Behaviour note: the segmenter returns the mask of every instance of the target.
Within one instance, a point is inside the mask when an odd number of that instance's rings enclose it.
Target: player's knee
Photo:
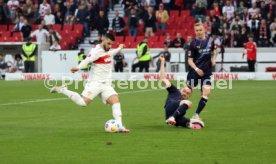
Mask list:
[[[113,95],[109,97],[106,101],[107,103],[113,105],[111,104],[119,103],[119,96],[117,95]]]
[[[203,91],[203,95],[206,96],[208,96],[211,92],[211,86],[209,85],[203,85],[202,87]]]
[[[184,104],[186,104],[190,109],[192,106],[192,102],[188,100],[183,100],[181,101],[180,102],[180,106]]]

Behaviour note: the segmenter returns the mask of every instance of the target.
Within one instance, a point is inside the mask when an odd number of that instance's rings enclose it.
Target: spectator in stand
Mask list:
[[[24,16],[20,16],[19,20],[16,24],[13,29],[13,31],[21,31],[22,28],[24,24],[24,20],[25,20]]]
[[[0,0],[0,9],[1,7],[0,14],[0,24],[5,24],[7,23],[7,19],[10,18],[10,11],[7,5],[4,1],[5,0]]]
[[[88,22],[90,18],[90,15],[87,9],[83,4],[81,4],[76,12],[77,12],[76,14],[76,18],[77,22],[82,24],[84,29],[84,35],[85,37],[90,35],[89,25]]]
[[[177,48],[183,48],[185,43],[185,41],[182,37],[181,33],[177,33],[176,37],[173,41],[172,43],[172,47]]]
[[[56,42],[59,44],[62,38],[60,34],[59,33],[55,31],[53,27],[50,27],[49,32],[49,39],[48,39],[50,43],[50,47],[51,46]]]
[[[148,11],[143,20],[144,21],[145,35],[146,36],[153,36],[155,31],[156,31],[156,18],[154,12],[153,14],[153,9],[154,8],[150,7],[149,6]]]
[[[246,8],[244,8],[243,13],[241,19],[246,23],[250,20],[250,16],[248,12],[248,9]]]
[[[247,60],[250,73],[251,72],[255,72],[256,55],[257,51],[257,46],[255,42],[253,40],[253,35],[250,35],[248,39],[249,41],[245,44],[244,49],[245,49],[243,54],[242,57],[243,59],[246,54],[247,56]]]
[[[77,7],[74,2],[71,2],[67,1],[66,3],[66,7],[64,13],[65,18],[73,13],[74,15],[76,8],[77,10]]]
[[[55,24],[55,17],[53,14],[52,15],[50,10],[46,10],[46,13],[43,19],[44,19],[46,25],[51,25]]]
[[[254,17],[252,16],[256,15],[257,11],[257,7],[256,3],[252,3],[252,7],[250,8],[249,8],[248,12],[251,17]]]
[[[206,16],[205,20],[203,25],[204,25],[205,30],[208,36],[211,34],[212,26],[212,22],[210,21],[210,17],[208,16]]]
[[[13,22],[14,22],[14,21],[16,17],[16,13],[19,8],[19,1],[17,0],[9,0],[7,4],[8,7],[10,12],[10,17]]]
[[[55,18],[55,24],[59,24],[63,25],[64,23],[64,18],[61,12],[60,11],[56,13]]]
[[[270,25],[269,28],[270,30],[275,29],[276,28],[276,16],[273,21]],[[275,27],[275,28],[274,28],[274,27]]]
[[[100,35],[105,35],[108,30],[109,26],[109,21],[107,17],[105,15],[103,10],[99,11],[99,16],[96,20],[96,24],[99,36]]]
[[[171,4],[171,0],[163,0],[161,1],[164,5],[164,7],[169,13],[171,8],[170,2]]]
[[[74,13],[70,13],[65,19],[65,22],[63,23],[68,24],[74,24],[76,19],[74,15],[72,14]]]
[[[166,24],[169,19],[169,16],[167,10],[164,10],[164,4],[160,3],[159,6],[159,10],[157,10],[155,16],[156,14],[157,24],[157,29],[161,29],[163,34],[164,35],[166,31]]]
[[[195,19],[201,22],[204,22],[205,18],[206,11],[206,7],[205,9],[203,5],[202,7],[202,3],[200,2],[196,4],[194,12],[195,16]]]
[[[31,33],[31,37],[34,37],[35,36],[38,43],[44,44],[47,43],[47,39],[49,36],[49,32],[47,30],[43,29],[43,25],[41,23],[39,26],[38,24],[38,29],[36,30]]]
[[[30,35],[32,30],[32,28],[29,24],[27,19],[24,19],[24,24],[21,29],[21,30],[23,37],[23,41],[27,41],[27,38],[31,36]]]
[[[239,6],[237,9],[236,14],[237,12],[237,16],[238,14],[242,19],[243,17],[244,9],[248,9],[244,6],[244,1],[240,1]]]
[[[201,6],[205,8],[207,8],[207,4],[208,6],[207,1],[208,0],[196,0],[195,4],[198,5],[200,2],[201,4]]]
[[[270,36],[269,27],[267,24],[265,19],[262,19],[258,29],[259,33],[257,36],[258,36],[258,46],[261,47],[268,47],[269,45],[269,40]]]
[[[34,20],[35,9],[36,11],[35,5],[34,5],[32,0],[26,0],[26,4],[27,12],[26,18],[32,22],[34,21],[33,18]]]
[[[11,72],[23,73],[24,71],[24,62],[20,54],[16,54],[15,56],[15,60],[11,69]]]
[[[231,25],[230,26],[230,30],[235,30],[241,32],[241,29],[244,24],[244,22],[240,20],[240,18],[238,14],[235,18],[234,20],[233,18]]]
[[[276,47],[276,27],[273,26],[271,30],[271,34],[270,41],[272,47]]]
[[[51,8],[50,4],[48,4],[47,0],[43,0],[42,4],[40,4],[39,9],[39,13],[41,18],[43,19],[46,13],[47,10],[48,12],[48,9],[51,13]]]
[[[130,16],[129,14],[128,21],[128,35],[131,36],[135,36],[136,38],[137,34],[137,29],[139,25],[139,20],[136,14],[136,10],[135,9],[131,9]]]
[[[259,8],[256,9],[256,12],[255,16],[256,14],[256,19],[260,21],[261,21],[262,17],[261,13]]]
[[[172,47],[173,42],[172,41],[169,33],[167,33],[166,36],[166,38],[163,42],[164,46],[171,47]]]
[[[185,69],[187,73],[189,71],[189,67],[188,60],[189,50],[191,43],[193,39],[192,40],[192,36],[187,36],[187,39],[186,44],[185,42],[183,49],[184,47],[185,55]]]
[[[40,23],[42,26],[42,28],[48,31],[49,31],[49,29],[47,25],[46,24],[45,20],[41,20]]]
[[[119,16],[119,13],[116,9],[115,13],[115,17],[112,21],[112,27],[116,34],[116,36],[124,36],[124,32],[125,22],[123,18]]]
[[[269,10],[264,1],[261,1],[260,6],[260,12],[262,16],[262,18],[266,18],[267,14]]]
[[[248,33],[246,27],[242,27],[241,33],[239,38],[238,47],[244,47],[245,43],[248,42]]]
[[[220,16],[221,14],[220,8],[218,2],[215,1],[213,4],[213,8],[212,12],[213,10],[213,15],[216,16]],[[210,14],[211,16],[211,11]]]
[[[194,0],[185,0],[184,5],[185,10],[191,10],[194,3]]]
[[[52,51],[56,51],[61,50],[61,48],[60,44],[56,41],[54,41],[54,43],[50,46],[49,50]]]
[[[92,30],[96,29],[95,18],[97,18],[100,10],[100,7],[98,3],[97,4],[97,0],[90,0],[90,4],[88,8],[90,15],[90,21],[89,19],[90,29]]]
[[[152,60],[156,58],[158,58],[157,62],[156,63],[156,72],[159,72],[160,70],[161,62],[159,58],[161,55],[164,56],[165,60],[166,64],[165,62],[165,67],[168,66],[170,66],[171,53],[169,51],[167,46],[165,44],[164,47],[163,51],[162,51],[157,55],[153,57],[152,56]]]
[[[220,29],[221,31],[220,23],[219,19],[216,17],[212,17],[211,19],[212,21],[211,34],[220,35],[221,34]]]
[[[250,33],[254,35],[254,40],[256,40],[258,33],[259,24],[259,20],[256,19],[256,15],[253,15],[252,19],[250,19],[247,23],[248,28],[249,26],[250,32]]]
[[[239,38],[236,32],[237,31],[232,30],[231,29],[230,34],[229,33],[226,37],[225,43],[226,47],[231,47],[229,48],[238,47]]]
[[[223,7],[222,12],[224,15],[226,12],[226,16],[228,20],[231,20],[234,16],[235,9],[234,8],[232,5],[230,0],[227,0],[226,3],[227,4]]]

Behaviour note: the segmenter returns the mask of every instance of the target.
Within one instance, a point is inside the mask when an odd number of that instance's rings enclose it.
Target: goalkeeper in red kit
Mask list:
[[[257,51],[257,46],[255,42],[253,41],[253,37],[251,34],[248,39],[250,40],[248,42],[244,44],[244,52],[242,57],[243,59],[246,54],[247,56],[247,61],[250,73],[251,72],[255,72],[256,55]]]

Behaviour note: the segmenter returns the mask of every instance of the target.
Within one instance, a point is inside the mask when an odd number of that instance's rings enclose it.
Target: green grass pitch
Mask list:
[[[137,87],[132,90],[122,90],[116,89],[119,93],[122,106],[124,124],[132,131],[128,134],[113,134],[104,132],[104,123],[112,118],[111,107],[103,105],[99,98],[95,99],[93,103],[84,108],[76,105],[62,95],[52,94],[44,87],[42,81],[0,81],[0,164],[74,164],[85,163],[89,164],[100,163],[139,163],[144,164],[151,163],[155,164],[164,163],[172,164],[176,163],[183,164],[272,164],[276,162],[276,81],[233,81],[233,90],[224,90],[214,89],[204,111],[201,115],[207,127],[201,130],[193,130],[182,128],[169,127],[165,124],[163,107],[166,94],[166,90],[138,91]],[[187,116],[191,116],[196,109],[199,98],[199,90],[195,90],[192,97],[193,107],[188,111]],[[78,92],[83,91],[81,86]],[[73,89],[73,84],[68,88]]]

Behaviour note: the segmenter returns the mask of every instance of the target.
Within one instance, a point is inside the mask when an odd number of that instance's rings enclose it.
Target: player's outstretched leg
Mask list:
[[[122,118],[121,105],[119,101],[118,95],[114,95],[110,96],[107,100],[107,103],[112,105],[112,112],[114,119],[118,122],[119,126],[119,132],[122,133],[127,133],[130,131],[124,127],[122,123]]]
[[[193,119],[200,119],[199,115],[202,111],[206,105],[207,101],[208,101],[208,97],[211,91],[211,86],[207,85],[203,85],[202,88],[202,97],[199,102],[197,109],[193,117]]]
[[[67,96],[74,102],[78,105],[81,106],[87,106],[87,104],[81,96],[76,92],[71,91],[67,89],[67,86],[56,86],[50,89],[51,94],[52,93],[59,93],[63,94]]]

